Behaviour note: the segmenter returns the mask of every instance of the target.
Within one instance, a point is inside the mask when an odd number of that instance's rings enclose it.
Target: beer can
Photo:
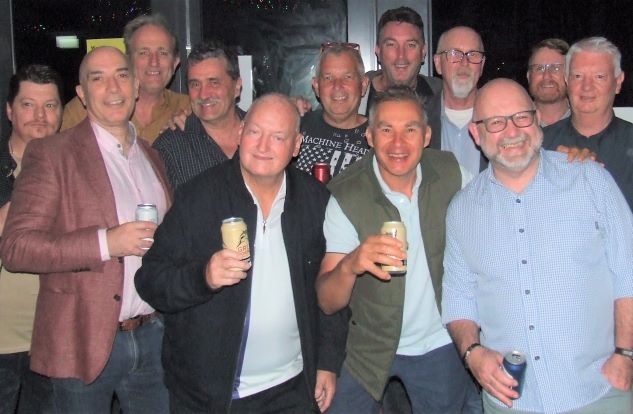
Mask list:
[[[401,241],[405,247],[405,251],[407,248],[406,229],[403,222],[395,221],[383,222],[380,233],[384,235],[388,235],[397,239]],[[382,269],[387,272],[394,276],[402,276],[406,273],[407,269],[406,259],[402,261],[402,265],[400,266],[382,265]]]
[[[513,389],[518,392],[520,398],[522,392],[526,367],[527,364],[525,355],[522,351],[514,350],[505,355],[503,361],[503,368],[506,373],[513,378],[518,382],[518,386]]]
[[[223,248],[225,248],[236,251],[242,254],[243,259],[241,259],[250,263],[250,250],[246,224],[242,218],[238,217],[230,217],[222,221],[221,229]]]
[[[135,219],[138,221],[149,221],[158,224],[158,213],[157,208],[155,204],[144,203],[142,204],[138,204],[136,208],[135,215]]]
[[[312,168],[312,175],[319,181],[324,184],[328,183],[331,177],[330,166],[325,163],[315,163]]]

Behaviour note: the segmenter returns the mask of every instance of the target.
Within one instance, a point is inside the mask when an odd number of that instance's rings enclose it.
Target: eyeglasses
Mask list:
[[[453,63],[461,63],[465,56],[469,63],[474,64],[481,64],[485,57],[485,52],[473,50],[466,52],[460,50],[454,49],[449,49],[436,54],[444,54],[448,62]]]
[[[547,72],[551,74],[556,74],[561,72],[564,68],[564,64],[560,63],[551,63],[549,64],[532,64],[528,66],[529,71],[536,73],[545,74],[543,73]]]
[[[534,123],[536,110],[531,110],[527,111],[523,111],[507,116],[496,116],[472,122],[478,125],[483,123],[486,129],[490,133],[497,133],[503,131],[507,126],[508,119],[511,119],[514,125],[519,128],[525,128],[530,126]]]
[[[321,44],[321,49],[320,51],[322,54],[325,49],[339,47],[352,49],[358,51],[360,51],[360,45],[356,43],[338,42],[326,42]]]

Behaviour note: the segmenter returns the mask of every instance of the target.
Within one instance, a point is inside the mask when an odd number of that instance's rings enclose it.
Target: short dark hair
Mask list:
[[[131,53],[131,39],[137,30],[147,25],[152,25],[163,29],[172,38],[172,53],[177,57],[179,53],[179,47],[177,38],[175,32],[170,28],[162,15],[158,14],[153,14],[149,15],[145,14],[146,15],[141,15],[135,18],[126,24],[124,28],[123,35],[126,52],[129,56]]]
[[[424,107],[424,101],[411,87],[404,85],[394,85],[381,92],[377,92],[370,108],[369,113],[369,125],[373,127],[375,120],[376,112],[379,105],[385,102],[399,102],[410,101],[419,105],[421,109],[423,120],[425,123],[427,120],[427,116]]]
[[[188,68],[204,60],[211,58],[224,59],[227,63],[227,74],[234,80],[240,79],[239,67],[237,53],[232,49],[227,47],[222,43],[216,40],[202,41],[192,49],[187,59]]]
[[[9,83],[9,87],[7,99],[7,103],[12,106],[16,97],[19,93],[20,87],[20,83],[24,81],[29,81],[38,84],[54,84],[57,88],[58,94],[61,102],[63,90],[62,80],[58,72],[48,65],[35,64],[31,64],[26,66],[21,67],[15,74],[11,76]]]
[[[376,43],[379,44],[382,29],[390,22],[407,23],[414,25],[420,29],[422,43],[425,43],[424,32],[424,24],[419,13],[408,7],[403,6],[398,8],[385,11],[379,20],[377,27],[377,38]]]
[[[559,53],[564,56],[566,55],[570,47],[568,43],[565,40],[557,38],[549,38],[541,41],[532,46],[531,51],[530,62],[534,55],[537,51],[543,48],[547,48],[555,51]]]

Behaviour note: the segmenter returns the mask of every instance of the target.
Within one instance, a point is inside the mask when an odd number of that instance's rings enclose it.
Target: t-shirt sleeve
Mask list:
[[[350,252],[360,245],[359,238],[356,230],[353,225],[344,213],[334,196],[330,196],[326,209],[323,228],[326,241],[326,253],[341,253],[346,254]]]

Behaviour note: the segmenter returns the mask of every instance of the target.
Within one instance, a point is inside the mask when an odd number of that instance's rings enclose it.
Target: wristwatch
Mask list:
[[[468,363],[468,359],[471,353],[475,348],[483,346],[479,343],[477,342],[474,343],[473,343],[467,348],[462,357],[462,360],[466,368],[469,368]]]
[[[633,360],[633,349],[624,348],[616,347],[614,353],[620,355],[624,356],[632,360]]]

